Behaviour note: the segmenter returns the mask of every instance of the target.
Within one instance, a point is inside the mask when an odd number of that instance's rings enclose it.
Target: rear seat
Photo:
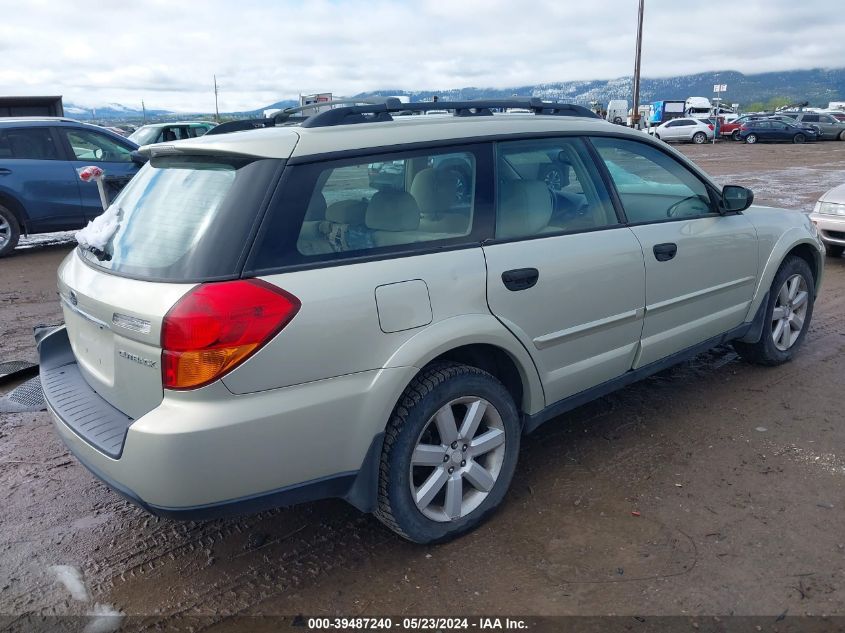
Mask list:
[[[318,211],[310,206],[306,214],[297,243],[298,251],[305,255],[313,255],[352,250],[363,247],[357,243],[356,235],[364,233],[364,219],[367,208],[367,202],[360,200],[341,200],[326,206],[323,214],[325,219],[308,219],[317,217]],[[350,245],[350,229],[353,233]]]
[[[366,209],[365,222],[367,228],[371,231],[372,239],[374,246],[383,246],[412,243],[425,239],[430,239],[428,231],[420,232],[420,209],[418,203],[412,195],[404,191],[392,190],[384,190],[376,193],[370,201]]]
[[[452,211],[457,197],[457,182],[452,175],[433,168],[426,168],[417,173],[411,185],[410,192],[418,204],[421,213],[420,230],[435,233],[444,233],[458,235],[466,235],[469,231],[470,218],[468,207],[465,213],[461,213]]]
[[[553,210],[552,199],[548,187],[544,182],[535,180],[516,180],[512,181],[503,181],[500,186],[499,203],[497,213],[496,236],[499,240],[531,235],[560,230],[549,225]]]

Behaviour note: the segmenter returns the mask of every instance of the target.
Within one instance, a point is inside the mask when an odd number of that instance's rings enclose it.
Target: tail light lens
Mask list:
[[[714,125],[712,124],[708,124],[708,128],[711,130],[714,130]]]
[[[297,313],[301,305],[296,297],[263,281],[252,279],[199,285],[183,297],[165,316],[162,329],[162,378],[164,388],[180,390],[197,388],[215,381],[246,360],[285,327]]]

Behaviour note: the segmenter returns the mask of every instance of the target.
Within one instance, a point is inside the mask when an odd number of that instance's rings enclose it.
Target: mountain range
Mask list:
[[[737,71],[719,71],[664,78],[641,78],[640,103],[649,103],[656,100],[684,99],[690,96],[712,97],[714,84],[724,84],[728,88],[722,96],[726,103],[737,103],[745,107],[753,102],[765,102],[773,98],[781,97],[798,102],[808,101],[812,106],[826,106],[831,101],[845,100],[845,68],[829,69],[817,69],[773,72],[758,74],[744,74]],[[605,103],[612,99],[625,99],[631,102],[633,78],[629,76],[608,80],[565,81],[501,88],[487,88],[469,87],[454,89],[435,89],[417,90],[385,89],[360,93],[353,98],[402,95],[408,96],[411,101],[429,100],[434,94],[443,100],[497,99],[515,96],[533,96],[545,99],[587,105],[594,101]],[[141,109],[118,104],[105,104],[96,108],[84,108],[68,102],[65,106],[66,115],[86,120],[141,120]],[[242,117],[259,116],[266,109],[283,108],[299,104],[294,100],[282,100],[250,111],[224,113],[228,117]],[[204,115],[208,117],[208,113],[175,112],[159,109],[146,109],[147,119],[168,119]]]

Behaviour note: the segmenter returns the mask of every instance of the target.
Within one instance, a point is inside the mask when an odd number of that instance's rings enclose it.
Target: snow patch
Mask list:
[[[107,604],[96,603],[93,608],[88,614],[91,618],[85,627],[83,633],[110,633],[119,629],[121,625],[124,615],[112,606]]]
[[[92,220],[82,229],[75,234],[75,237],[80,246],[84,247],[97,249],[103,251],[119,226],[120,214],[120,209],[116,206],[112,204],[104,213]]]
[[[68,590],[74,600],[88,602],[90,598],[88,591],[84,583],[81,571],[77,567],[69,565],[54,565],[49,568],[56,577],[59,582]]]

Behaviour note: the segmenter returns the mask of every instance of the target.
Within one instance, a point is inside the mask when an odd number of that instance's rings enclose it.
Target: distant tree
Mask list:
[[[780,107],[786,106],[794,101],[794,100],[787,97],[781,97],[774,97],[769,100],[766,106],[767,110],[774,110]]]
[[[749,103],[744,109],[749,112],[757,112],[762,111],[766,109],[766,105],[760,101]]]

